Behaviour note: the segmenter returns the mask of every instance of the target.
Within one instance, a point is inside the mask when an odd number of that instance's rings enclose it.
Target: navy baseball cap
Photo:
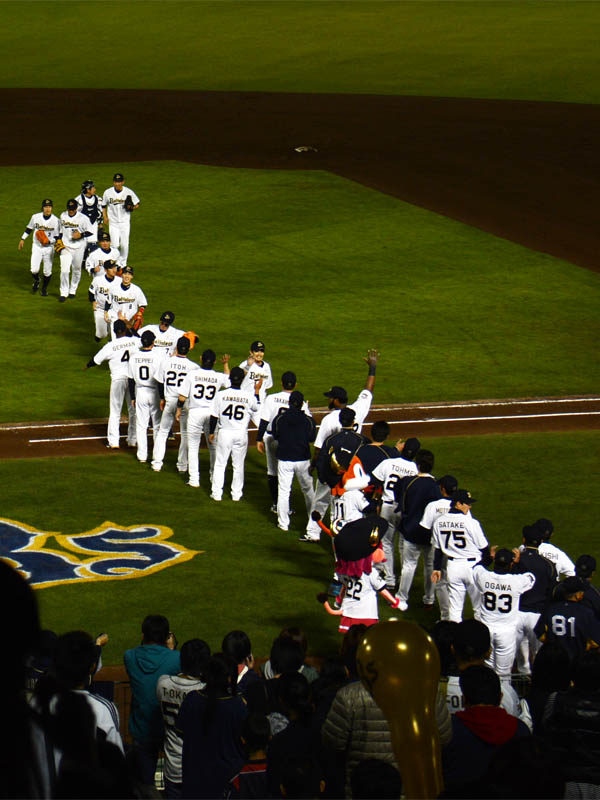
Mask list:
[[[66,206],[68,211],[69,210],[76,210],[78,206],[76,200],[74,199],[69,199]]]
[[[494,560],[495,566],[504,569],[509,570],[511,566],[514,561],[514,554],[511,550],[504,548],[497,550]]]
[[[105,270],[115,268],[119,267],[118,266],[117,262],[113,260],[108,260],[104,262],[103,267],[104,265]]]
[[[588,578],[596,571],[596,559],[590,555],[582,555],[575,561],[575,566],[576,576],[583,578]]]
[[[178,354],[185,355],[189,352],[190,348],[190,341],[188,337],[182,336],[177,340],[176,347]]]
[[[291,393],[289,399],[289,406],[298,409],[302,408],[304,401],[304,396],[301,391],[296,390]]]
[[[44,199],[42,202],[42,206],[41,204],[42,210],[45,206],[49,206],[53,207],[53,203],[51,199]]]
[[[566,597],[577,593],[578,592],[583,592],[585,589],[585,583],[581,577],[571,576],[566,578],[562,583],[563,595]]]
[[[134,270],[133,267],[126,265],[128,266],[123,267],[122,270],[122,274],[129,274],[133,275],[134,274]]]
[[[113,327],[113,329],[116,335],[117,334],[125,332],[126,328],[126,324],[123,320],[119,319],[118,319],[114,322]]]
[[[164,322],[170,325],[174,322],[175,316],[175,314],[171,311],[166,311],[161,315],[160,320],[162,322]]]
[[[522,533],[525,544],[531,546],[536,547],[540,545],[543,539],[541,531],[534,525],[525,525],[522,529]]]
[[[337,399],[343,402],[347,402],[348,398],[347,391],[343,387],[337,386],[332,386],[330,390],[323,395],[332,399]]]
[[[264,352],[265,350],[265,346],[263,342],[259,340],[255,340],[250,346],[250,351],[255,352],[261,351]]]
[[[287,371],[282,374],[282,379],[281,377],[282,384],[285,389],[292,389],[296,385],[297,379],[295,374],[291,371]]]
[[[124,176],[120,173],[115,173],[113,177],[113,182],[123,182],[124,180]]]
[[[98,234],[98,241],[111,241],[111,238],[108,232],[102,231]]]
[[[453,503],[459,502],[470,505],[478,501],[472,497],[470,492],[464,489],[458,489],[452,494],[452,499]]]
[[[443,475],[438,481],[438,485],[442,488],[449,494],[450,494],[456,491],[458,487],[458,480],[454,476],[450,475]]]
[[[152,331],[148,330],[143,332],[141,336],[141,342],[144,347],[148,347],[154,343],[155,339],[155,335]]]

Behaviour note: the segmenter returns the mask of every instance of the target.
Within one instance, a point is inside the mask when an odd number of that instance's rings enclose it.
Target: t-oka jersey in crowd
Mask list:
[[[177,355],[167,356],[161,360],[154,374],[157,384],[163,384],[165,399],[173,398],[177,398],[180,390],[188,374],[194,371],[198,370],[198,364],[190,360],[187,356]]]
[[[217,419],[219,430],[240,431],[247,431],[251,414],[258,411],[258,401],[253,391],[249,391],[232,387],[218,392],[213,402],[210,416]]]
[[[364,422],[370,410],[373,394],[367,389],[363,389],[360,393],[355,401],[347,406],[355,411],[355,420],[352,428],[356,433],[360,433]],[[339,419],[340,409],[336,409],[324,416],[321,422],[318,434],[314,443],[315,448],[321,449],[325,441],[333,434],[339,432],[342,428]]]
[[[120,253],[118,249],[112,247],[107,251],[100,246],[97,245],[92,248],[88,254],[85,264],[85,267],[92,277],[102,274],[102,269],[96,271],[97,266],[103,268],[106,261],[110,261],[117,262],[120,256]]]
[[[106,208],[109,224],[112,223],[120,224],[129,222],[131,214],[124,209],[124,204],[128,196],[131,196],[134,206],[140,203],[138,196],[129,187],[125,186],[118,193],[114,186],[106,189],[102,198],[102,208]]]
[[[159,324],[150,324],[145,326],[138,331],[140,338],[144,332],[150,331],[155,335],[154,348],[165,349],[169,354],[175,350],[177,340],[184,335],[185,331],[175,328],[171,325],[164,331],[161,330]]]
[[[289,409],[289,401],[291,392],[283,390],[269,395],[261,402],[261,407],[260,422],[267,422],[266,432],[271,434],[271,424],[275,417]],[[302,411],[312,417],[309,409],[307,401],[303,402]],[[250,389],[253,387],[244,387]]]
[[[157,390],[157,384],[153,376],[157,370],[160,363],[165,357],[164,349],[160,349],[153,348],[149,350],[143,350],[139,349],[140,342],[136,337],[130,340],[136,342],[137,349],[131,353],[129,364],[129,372],[128,377],[135,382],[136,388],[153,389]]]
[[[125,336],[113,340],[104,345],[92,359],[98,366],[108,359],[111,376],[113,380],[121,378],[126,379],[129,377],[129,365],[132,355],[139,349],[139,342],[137,339]]]
[[[433,524],[433,532],[432,543],[435,549],[439,549],[447,557],[453,559],[464,559],[479,562],[481,558],[481,551],[488,547],[488,543],[478,520],[471,516],[458,511],[449,510],[446,514],[441,515]]]
[[[102,218],[101,201],[99,197],[95,194],[89,197],[81,193],[77,198],[78,211],[85,215],[89,220],[91,225],[98,223]]]
[[[190,691],[202,690],[206,685],[201,679],[180,675],[163,675],[158,678],[156,694],[159,702],[165,728],[164,752],[165,756],[164,770],[165,778],[173,783],[182,784],[182,757],[183,739],[176,727],[176,719],[184,699]]]
[[[217,392],[221,389],[229,386],[229,378],[226,374],[210,369],[205,369],[201,367],[187,374],[185,379],[179,388],[179,395],[188,398],[188,406],[190,411],[194,409],[202,408],[210,411]]]
[[[390,458],[383,461],[373,470],[372,477],[381,483],[383,488],[382,497],[382,502],[396,504],[394,489],[398,482],[405,476],[415,476],[419,473],[416,464],[412,461],[400,457],[398,458]]]
[[[69,215],[68,211],[64,211],[60,217],[60,237],[66,247],[72,250],[76,250],[80,248],[85,248],[87,241],[85,234],[91,235],[93,232],[88,218],[80,212],[76,212],[73,216]],[[82,234],[81,238],[77,239],[73,238],[73,234],[77,232]]]
[[[26,228],[22,238],[26,239],[31,233],[35,233],[39,230],[44,231],[48,237],[49,241],[49,245],[43,245],[34,234],[33,241],[33,246],[44,250],[53,247],[55,241],[59,238],[60,232],[60,219],[51,213],[47,218],[41,211],[40,213],[33,214]]]
[[[97,303],[98,310],[109,310],[110,303],[109,298],[111,291],[117,288],[121,285],[121,278],[116,276],[111,279],[105,273],[98,275],[93,279],[88,291],[90,300]],[[136,345],[139,347],[139,340]]]
[[[490,627],[498,625],[515,625],[517,621],[519,608],[519,598],[526,592],[533,588],[536,579],[532,573],[515,574],[511,572],[502,574],[487,570],[482,564],[477,564],[473,570],[473,581],[481,593],[481,602],[479,612],[479,620]]]
[[[254,394],[255,382],[262,379],[262,384],[259,390],[258,394],[261,404],[265,399],[268,391],[273,385],[271,368],[268,362],[264,361],[259,365],[256,361],[249,365],[247,359],[239,365],[246,373],[246,374],[241,386],[243,390]]]
[[[139,308],[147,306],[147,300],[145,295],[138,285],[131,283],[126,287],[120,280],[118,284],[112,284],[109,293],[108,300],[109,310],[117,314],[121,313],[129,320],[135,315]]]

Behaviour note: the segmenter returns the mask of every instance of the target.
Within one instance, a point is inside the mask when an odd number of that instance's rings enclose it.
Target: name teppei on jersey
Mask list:
[[[117,580],[139,578],[189,560],[202,551],[194,551],[167,540],[174,534],[171,528],[159,525],[145,525],[126,527],[107,521],[95,529],[82,533],[71,535],[41,531],[22,523],[0,517],[0,556],[20,572],[35,589],[86,581]]]

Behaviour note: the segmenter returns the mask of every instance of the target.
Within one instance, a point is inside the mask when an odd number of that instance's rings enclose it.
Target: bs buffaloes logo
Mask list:
[[[192,559],[199,551],[193,551],[175,543],[166,541],[174,534],[171,528],[157,525],[122,527],[108,521],[88,532],[72,535],[39,531],[25,524],[0,518],[0,556],[19,571],[35,589],[84,581],[119,580],[143,577],[166,568]]]

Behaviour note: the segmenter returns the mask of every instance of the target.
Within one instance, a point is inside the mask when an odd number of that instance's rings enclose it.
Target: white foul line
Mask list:
[[[541,414],[513,415],[480,416],[476,417],[442,418],[419,419],[392,421],[388,421],[388,424],[413,424],[436,423],[459,422],[504,420],[515,419],[526,419],[569,416],[587,416],[600,414],[600,411],[591,411],[589,412],[561,412]]]

